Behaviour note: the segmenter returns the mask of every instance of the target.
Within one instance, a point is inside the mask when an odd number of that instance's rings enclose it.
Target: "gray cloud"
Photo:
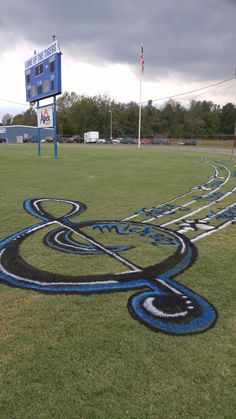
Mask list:
[[[127,64],[137,71],[139,50],[142,40],[144,45],[145,61],[145,78],[152,80],[157,80],[165,75],[173,75],[177,73],[190,80],[216,80],[233,75],[236,63],[235,56],[235,46],[236,42],[235,23],[236,0],[197,0],[146,0],[122,0],[118,1],[110,0],[57,0],[34,2],[30,0],[5,0],[0,6],[0,32],[1,52],[15,44],[24,41],[32,41],[36,49],[41,49],[51,42],[51,36],[55,34],[60,44],[63,54],[67,57],[74,57],[83,61],[102,64],[111,63],[122,63]]]

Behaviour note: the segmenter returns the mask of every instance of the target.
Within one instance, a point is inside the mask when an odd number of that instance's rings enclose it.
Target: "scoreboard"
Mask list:
[[[25,75],[26,97],[27,102],[33,102],[38,101],[45,98],[61,94],[61,54],[57,39],[47,47],[47,48],[40,52],[36,54],[36,53],[29,59],[25,63]]]

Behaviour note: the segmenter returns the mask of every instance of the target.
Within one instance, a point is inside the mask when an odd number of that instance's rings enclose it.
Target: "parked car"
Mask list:
[[[38,137],[34,137],[33,135],[33,137],[29,139],[29,142],[33,143],[37,143],[38,141]]]
[[[138,143],[138,139],[131,136],[125,136],[125,137],[121,139],[120,143],[123,144],[136,144]]]
[[[115,139],[112,139],[111,142],[113,144],[120,144],[120,143],[122,139],[123,138],[119,138]]]
[[[153,144],[153,141],[150,139],[141,139],[140,142],[140,144],[146,145]]]
[[[47,137],[41,140],[42,143],[46,142],[50,142],[49,143],[53,142],[53,137]]]
[[[98,139],[97,143],[101,144],[105,144],[106,143],[106,139]]]
[[[27,137],[23,138],[23,143],[34,143],[38,141],[38,138],[33,136],[34,137]]]
[[[72,136],[74,143],[83,143],[84,142],[83,137],[82,139],[80,135],[74,135]]]
[[[167,145],[171,144],[171,141],[168,139],[163,139],[162,142],[162,144],[166,144]]]
[[[59,135],[57,135],[57,142],[62,143],[63,143],[65,138],[63,136]]]
[[[193,146],[197,145],[197,141],[194,139],[183,139],[185,140],[181,140],[179,143],[179,145],[193,145]]]
[[[74,143],[75,142],[73,137],[66,137],[64,140],[65,143]]]
[[[0,138],[0,143],[6,143],[6,139],[2,138]]]
[[[167,144],[165,145],[171,144],[171,141],[169,139],[161,138],[155,138],[154,140],[154,144],[165,144],[163,145]]]

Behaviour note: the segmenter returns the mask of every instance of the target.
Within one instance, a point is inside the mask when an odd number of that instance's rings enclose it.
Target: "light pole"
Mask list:
[[[110,119],[110,140],[112,140],[112,109],[110,109],[109,112],[111,114]]]
[[[233,146],[235,149],[236,145],[236,122],[235,120],[234,133]]]

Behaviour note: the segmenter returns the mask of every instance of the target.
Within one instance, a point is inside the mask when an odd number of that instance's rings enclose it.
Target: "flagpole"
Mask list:
[[[138,133],[138,148],[140,148],[141,142],[140,143],[141,131],[141,120],[142,100],[141,102],[142,94],[142,77],[144,70],[144,58],[143,43],[142,45],[141,43],[140,65],[141,63],[140,80],[140,87],[139,104],[139,116]]]
[[[140,143],[141,131],[141,111],[142,107],[141,105],[142,101],[141,103],[142,91],[142,72],[140,75],[140,86],[139,103],[139,117],[138,134],[138,148],[140,148],[141,144],[140,146],[141,141]]]

